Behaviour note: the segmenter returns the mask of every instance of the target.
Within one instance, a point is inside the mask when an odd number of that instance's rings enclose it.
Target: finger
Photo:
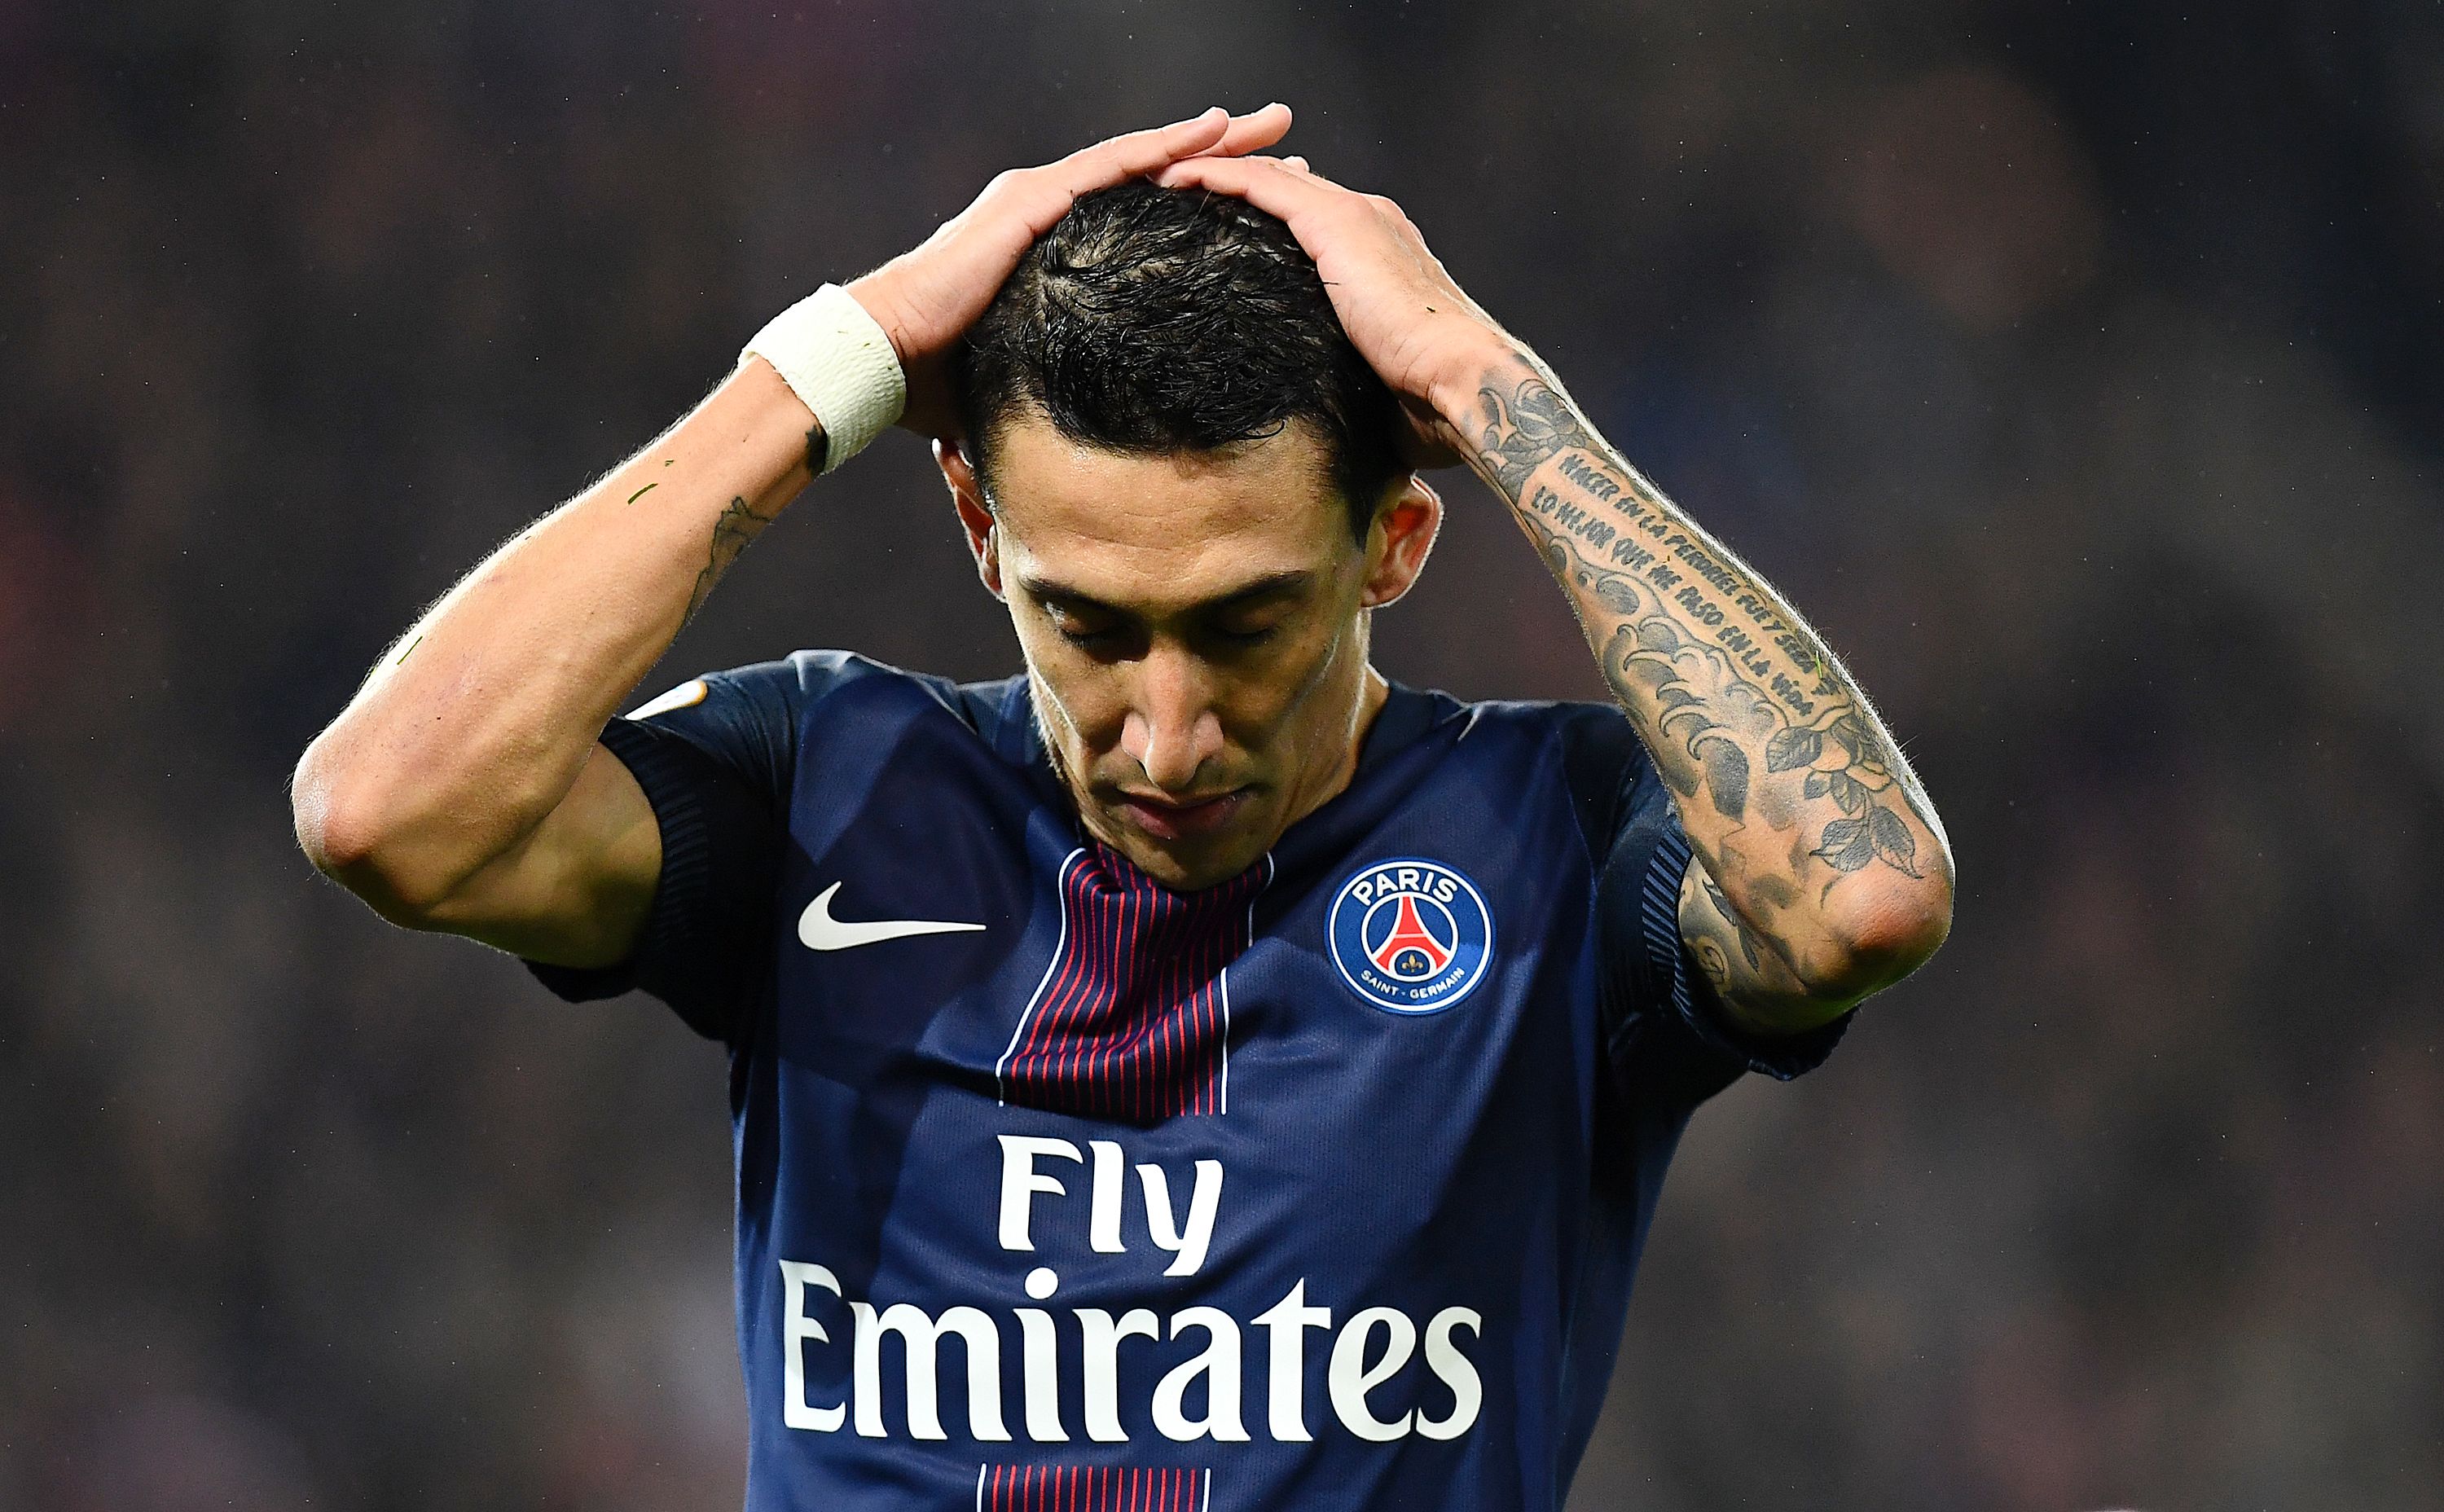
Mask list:
[[[1358,193],[1336,180],[1314,170],[1305,157],[1297,157],[1281,159],[1282,166],[1305,177],[1314,183],[1354,194]]]
[[[1221,141],[1194,156],[1236,157],[1259,151],[1276,144],[1292,125],[1293,117],[1289,106],[1274,101],[1254,112],[1233,118]]]
[[[1347,187],[1313,170],[1309,160],[1303,156],[1279,157],[1262,154],[1249,154],[1242,160],[1257,164],[1269,165],[1303,175],[1317,184],[1352,193]],[[1219,154],[1206,154],[1199,157],[1215,157]]]
[[[1014,203],[1030,237],[1042,234],[1080,196],[1157,170],[1175,159],[1208,150],[1223,138],[1232,122],[1229,112],[1217,106],[1187,120],[1110,138],[1045,166],[1015,175]]]
[[[1225,158],[1206,157],[1175,162],[1157,175],[1157,181],[1168,188],[1199,187],[1234,195],[1286,221],[1331,210],[1360,197],[1312,173],[1296,173],[1279,160],[1258,157]]]
[[[1315,171],[1304,156],[1282,157],[1261,154],[1250,154],[1233,160],[1257,171],[1269,170],[1295,175],[1315,185],[1345,194],[1357,194],[1345,186]],[[1219,154],[1206,154],[1194,158],[1183,159],[1177,166],[1218,160]],[[1221,188],[1218,182],[1208,187]]]
[[[1107,140],[1062,161],[1065,168],[1074,166],[1093,174],[1096,186],[1152,172],[1176,159],[1205,152],[1223,140],[1233,122],[1231,115],[1218,105],[1191,120],[1164,127],[1133,133]]]

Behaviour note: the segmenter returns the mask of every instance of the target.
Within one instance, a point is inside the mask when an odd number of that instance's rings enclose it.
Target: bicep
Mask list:
[[[661,838],[655,811],[636,778],[618,757],[598,742],[564,799],[532,831],[468,877],[420,921],[425,928],[472,938],[530,960],[576,968],[611,967],[628,958],[646,925],[662,864]]]
[[[1742,917],[1698,857],[1692,856],[1682,879],[1677,913],[1681,939],[1707,977],[1728,1014],[1741,1030],[1758,1036],[1790,1035],[1815,1028],[1843,1014],[1853,1004],[1812,995],[1789,964],[1777,952],[1775,942]]]

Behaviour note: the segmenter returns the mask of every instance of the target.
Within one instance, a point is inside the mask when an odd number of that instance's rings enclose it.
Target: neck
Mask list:
[[[1346,789],[1354,778],[1365,735],[1388,700],[1389,683],[1369,662],[1362,667],[1361,678],[1345,720],[1336,722],[1334,728],[1341,738],[1341,749],[1337,761],[1318,764],[1318,781],[1310,790],[1302,790],[1288,811],[1287,824],[1295,824]]]

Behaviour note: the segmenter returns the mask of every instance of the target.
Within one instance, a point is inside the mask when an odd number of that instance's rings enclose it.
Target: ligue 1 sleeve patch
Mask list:
[[[1329,950],[1342,979],[1366,1002],[1388,1012],[1414,1016],[1440,1012],[1465,998],[1489,972],[1493,946],[1492,921],[1481,894],[1467,877],[1446,865],[1419,858],[1400,858],[1373,863],[1352,875],[1341,887],[1329,910],[1326,926]]]
[[[704,701],[709,691],[709,686],[704,678],[698,677],[678,685],[639,706],[624,716],[631,720],[644,720],[656,715],[696,705]]]

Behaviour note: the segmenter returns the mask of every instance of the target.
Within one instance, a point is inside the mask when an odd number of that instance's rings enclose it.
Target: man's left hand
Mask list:
[[[1342,323],[1357,349],[1398,396],[1410,419],[1414,444],[1410,460],[1420,466],[1445,466],[1465,460],[1470,418],[1487,368],[1521,351],[1512,338],[1458,287],[1398,204],[1384,196],[1356,193],[1311,172],[1302,157],[1198,157],[1172,163],[1155,177],[1167,188],[1201,188],[1232,194],[1283,220],[1316,265]]]

